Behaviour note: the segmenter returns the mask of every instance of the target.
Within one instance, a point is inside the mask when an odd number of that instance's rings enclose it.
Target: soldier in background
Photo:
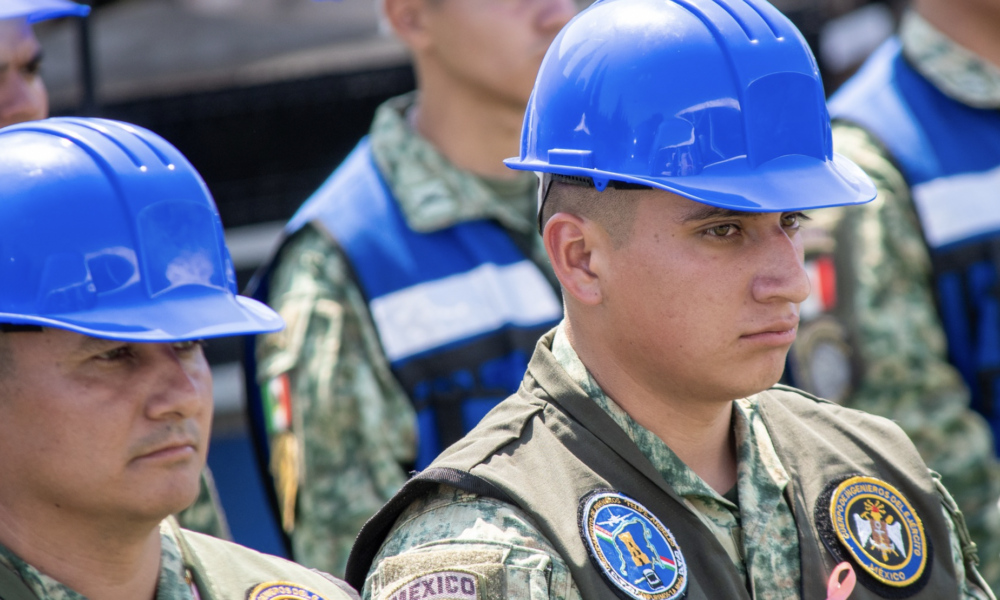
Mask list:
[[[49,107],[47,91],[40,73],[43,57],[42,48],[32,30],[32,24],[51,19],[70,16],[85,17],[90,11],[89,7],[64,0],[3,0],[0,4],[0,128],[18,123],[48,118]],[[231,536],[210,470],[206,467],[202,474],[200,495],[193,505],[177,516],[184,527],[225,539]]]
[[[1000,372],[1000,306],[997,299],[997,241],[1000,237],[1000,206],[997,202],[1000,162],[1000,2],[967,0],[919,0],[904,17],[897,37],[887,42],[831,100],[835,148],[866,170],[878,186],[878,200],[866,206],[818,213],[807,244],[807,259],[815,293],[803,307],[800,336],[791,353],[794,383],[844,405],[895,419],[909,435],[930,467],[938,471],[962,510],[978,550],[983,575],[995,589],[1000,589],[1000,470],[996,458],[1000,413],[996,372]]]
[[[297,562],[340,574],[360,527],[402,486],[412,468],[421,469],[518,386],[536,339],[561,317],[561,305],[535,227],[536,177],[507,171],[501,160],[517,151],[522,117],[540,61],[556,33],[576,11],[571,0],[384,0],[384,18],[413,55],[419,91],[390,100],[378,109],[369,136],[290,222],[282,249],[260,278],[255,296],[268,301],[290,324],[284,332],[257,339],[257,376],[250,386],[251,405],[257,383],[266,419],[270,460],[284,527],[291,536],[293,555]]]

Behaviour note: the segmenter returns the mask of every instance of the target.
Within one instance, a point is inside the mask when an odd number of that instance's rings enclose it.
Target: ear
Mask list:
[[[427,47],[431,41],[428,29],[427,13],[430,8],[427,0],[383,0],[385,18],[392,28],[398,38],[413,51],[419,51]]]
[[[603,299],[601,288],[600,274],[606,261],[606,252],[610,245],[609,237],[598,224],[588,219],[567,213],[556,213],[546,223],[543,233],[543,241],[555,273],[566,293],[582,304],[594,306],[602,303]]]

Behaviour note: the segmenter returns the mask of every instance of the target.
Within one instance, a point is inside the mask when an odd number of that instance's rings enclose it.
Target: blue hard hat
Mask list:
[[[64,0],[0,0],[0,19],[26,18],[29,23],[34,23],[50,19],[71,16],[83,17],[89,14],[91,7]]]
[[[791,22],[764,0],[599,0],[568,23],[556,38],[543,60],[525,117],[519,157],[504,161],[512,169],[590,178],[601,191],[612,180],[663,189],[705,204],[741,211],[791,211],[868,202],[877,195],[873,184],[855,164],[832,151],[831,129],[818,67],[808,45]]]
[[[281,330],[282,318],[261,303],[236,295],[236,278],[216,207],[200,175],[177,149],[154,133],[125,123],[101,119],[56,118],[13,125],[0,130],[0,292],[0,323],[56,327],[95,337],[138,342],[166,342]]]

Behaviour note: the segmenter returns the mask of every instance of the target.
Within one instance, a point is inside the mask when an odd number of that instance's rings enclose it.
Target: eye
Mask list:
[[[728,237],[732,237],[739,233],[739,227],[734,224],[723,224],[714,226],[704,231],[710,236],[722,238]]]
[[[204,340],[191,340],[187,341],[184,341],[173,343],[172,346],[176,352],[183,353],[189,353],[203,348],[207,345]]]
[[[95,359],[106,361],[115,361],[130,358],[134,356],[133,350],[131,346],[127,344],[125,344],[95,355]]]
[[[42,61],[42,57],[39,55],[23,66],[22,69],[23,72],[30,77],[33,77],[39,74],[41,70]]]
[[[797,229],[801,227],[804,222],[811,219],[803,213],[799,212],[795,213],[787,213],[782,215],[781,220],[782,226],[789,229]]]

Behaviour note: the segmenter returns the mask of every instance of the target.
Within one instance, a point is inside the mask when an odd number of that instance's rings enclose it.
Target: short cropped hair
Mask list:
[[[563,212],[591,220],[602,226],[609,235],[615,248],[623,247],[630,241],[634,226],[638,203],[638,194],[633,189],[617,189],[609,186],[602,192],[591,186],[580,185],[553,180],[543,206],[541,222],[544,226],[553,215]]]

